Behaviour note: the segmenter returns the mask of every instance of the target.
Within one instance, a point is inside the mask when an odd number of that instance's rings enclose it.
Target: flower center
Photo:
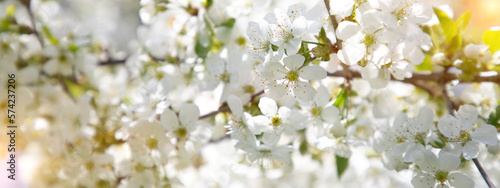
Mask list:
[[[465,130],[462,130],[460,133],[458,138],[464,143],[465,143],[472,140],[469,132]]]
[[[280,126],[281,124],[281,119],[279,117],[275,116],[271,118],[271,125],[275,127]]]
[[[319,116],[321,113],[321,108],[317,107],[313,108],[310,110],[310,111],[313,117],[314,116]]]
[[[396,140],[397,143],[402,143],[406,141],[406,137],[397,137]]]
[[[147,141],[147,145],[150,149],[154,149],[157,148],[158,142],[159,141],[154,138],[149,138]]]
[[[286,76],[286,77],[289,81],[294,82],[298,81],[299,77],[298,71],[294,70],[295,71],[289,71]]]
[[[447,179],[447,178],[449,174],[449,172],[442,171],[438,171],[435,175],[436,180],[437,180],[442,183],[443,183],[448,180]]]
[[[364,43],[365,43],[367,47],[375,43],[375,38],[373,36],[369,35],[365,35],[364,39]]]
[[[181,128],[177,129],[175,133],[176,133],[176,134],[179,138],[183,138],[187,136],[187,130],[184,128]]]
[[[414,141],[422,144],[425,145],[424,142],[425,144],[425,139],[427,135],[427,133],[417,133],[414,138],[416,140]]]

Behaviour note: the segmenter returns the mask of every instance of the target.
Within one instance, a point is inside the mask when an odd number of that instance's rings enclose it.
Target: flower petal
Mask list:
[[[257,135],[262,133],[265,129],[267,129],[271,122],[271,120],[267,117],[263,115],[259,115],[252,118],[253,124],[253,126],[249,126],[250,129],[253,133]]]
[[[434,153],[432,151],[428,150],[422,150],[422,152],[418,153],[414,156],[415,162],[419,167],[422,171],[430,173],[436,173],[438,169],[437,170],[438,164],[438,159]]]
[[[454,138],[458,136],[461,130],[458,124],[458,120],[454,117],[450,115],[446,115],[442,117],[441,117],[438,122],[438,127],[439,131],[447,137],[450,138]]]
[[[478,114],[477,110],[474,106],[470,105],[462,105],[457,113],[457,116],[461,123],[461,126],[466,130],[472,130],[472,128],[476,123],[478,118]]]
[[[336,31],[337,38],[341,39],[342,40],[346,40],[357,33],[357,32],[361,30],[362,28],[361,26],[353,22],[349,21],[344,21],[340,22]]]
[[[241,100],[237,97],[233,95],[232,95],[228,97],[227,102],[229,107],[232,112],[237,118],[241,117],[241,116],[243,112],[243,106]]]
[[[331,97],[330,93],[326,87],[322,85],[317,89],[317,93],[314,97],[314,102],[317,107],[322,107],[326,106],[328,102],[329,102]]]
[[[326,77],[327,75],[326,71],[323,67],[316,65],[310,65],[312,66],[307,66],[301,69],[300,68],[299,76],[307,80],[320,80]]]
[[[301,55],[290,55],[292,56],[285,57],[283,60],[284,63],[286,67],[290,70],[296,70],[301,67],[304,63],[305,59],[305,57]]]
[[[436,182],[435,177],[432,175],[428,173],[418,173],[411,181],[412,185],[416,188],[433,187],[435,186]]]
[[[438,157],[439,165],[439,169],[442,170],[449,172],[457,169],[461,163],[460,160],[459,156],[456,155],[452,153],[448,152],[441,151],[439,154],[439,159]]]
[[[421,108],[417,117],[416,125],[414,127],[416,132],[428,132],[432,127],[434,123],[433,116],[433,112],[429,107],[425,107],[425,106]]]
[[[168,131],[172,131],[178,128],[179,127],[179,123],[176,113],[171,110],[167,108],[160,116],[160,121],[164,128]]]
[[[466,160],[469,160],[477,157],[479,153],[479,143],[475,141],[468,141],[463,148],[462,152],[463,156]]]
[[[312,87],[310,83],[306,82],[299,82],[293,85],[293,92],[296,97],[304,102],[311,101],[316,94],[316,90]]]
[[[300,16],[293,22],[292,28],[291,32],[292,31],[293,36],[298,38],[299,37],[303,35],[307,30],[307,22],[305,18],[306,17]]]
[[[278,108],[276,103],[273,99],[266,97],[262,97],[259,102],[258,107],[259,105],[259,108],[263,114],[269,117],[275,116],[277,113]]]
[[[487,125],[483,125],[475,130],[472,134],[471,136],[473,140],[486,144],[493,146],[498,144],[497,131],[497,130],[493,125],[485,124]]]
[[[474,181],[469,178],[469,177],[462,173],[452,173],[448,176],[448,180],[451,186],[457,188],[467,188],[474,187]]]
[[[200,114],[199,108],[195,105],[190,103],[186,104],[183,104],[180,109],[179,115],[180,123],[185,126],[189,126],[193,125],[198,121]]]
[[[334,106],[329,106],[322,109],[321,115],[324,120],[329,123],[336,123],[340,121],[339,110],[339,109]]]
[[[289,39],[287,43],[284,43],[284,46],[287,51],[287,54],[290,55],[297,54],[298,50],[299,51],[301,43],[301,39],[299,38],[291,38],[293,39]]]
[[[225,67],[224,62],[220,57],[219,53],[212,53],[205,59],[206,67],[207,69],[214,74],[219,75],[224,73],[224,71]]]

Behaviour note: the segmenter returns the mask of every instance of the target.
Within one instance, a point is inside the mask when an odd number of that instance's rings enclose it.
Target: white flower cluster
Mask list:
[[[400,170],[408,167],[409,164],[415,163],[421,171],[413,178],[412,183],[415,187],[434,187],[437,183],[439,186],[464,187],[472,187],[475,183],[463,173],[449,173],[456,170],[461,163],[460,157],[466,160],[477,158],[480,150],[479,143],[486,144],[490,146],[494,146],[498,145],[497,131],[493,125],[478,123],[478,113],[476,108],[470,105],[463,105],[459,110],[456,117],[450,115],[446,115],[440,118],[437,124],[438,130],[434,130],[435,125],[432,110],[426,107],[421,108],[417,118],[409,118],[404,114],[400,114],[394,121],[393,125],[375,133],[375,142],[374,149],[384,153],[383,162],[387,168]],[[433,151],[439,152],[439,158],[437,158]]]
[[[354,0],[306,1],[296,4],[283,0],[191,0],[187,1],[143,0],[139,3],[128,0],[16,1],[0,1],[0,88],[7,90],[6,74],[16,74],[16,119],[19,129],[19,152],[22,183],[8,186],[61,187],[409,187],[471,187],[479,184],[480,176],[471,176],[467,169],[470,160],[481,159],[495,182],[500,176],[500,147],[498,143],[498,131],[500,88],[494,83],[454,84],[451,88],[443,83],[458,67],[472,83],[482,70],[496,70],[493,64],[498,58],[487,44],[467,44],[452,53],[437,47],[430,41],[440,41],[423,27],[438,27],[428,22],[433,16],[433,8],[424,1],[408,0]],[[425,59],[438,69],[434,75],[444,75],[442,80],[425,80],[407,81]],[[448,110],[443,101],[447,95],[462,104],[456,116],[444,115]],[[7,111],[8,99],[5,91],[0,96],[0,110]],[[433,91],[443,86],[446,92]],[[9,122],[1,115],[0,122]]]

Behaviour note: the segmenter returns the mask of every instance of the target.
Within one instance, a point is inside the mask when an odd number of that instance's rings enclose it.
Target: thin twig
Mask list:
[[[228,105],[225,103],[223,104],[222,104],[220,108],[216,111],[214,111],[199,117],[200,120],[203,119],[213,116],[214,116],[219,113],[226,112],[230,110]],[[261,91],[253,95],[252,96],[250,101],[252,102],[256,99],[255,98],[263,94],[264,92],[264,90]]]
[[[39,33],[37,29],[36,24],[33,13],[31,7],[31,0],[23,0],[22,3],[26,8],[29,16],[29,18],[32,23],[33,29],[32,31],[35,35],[39,42],[42,48],[44,45],[44,43],[42,38]]]
[[[391,80],[404,82],[409,83],[413,83],[417,81],[430,81],[438,83],[439,82],[447,83],[455,80],[459,80],[462,83],[468,83],[487,82],[491,82],[495,83],[500,84],[500,74],[492,76],[477,76],[470,80],[460,80],[458,79],[458,75],[449,73],[437,72],[433,73],[413,73],[412,78],[406,78],[402,80],[398,80],[393,77],[392,76]],[[333,73],[327,73],[328,76],[339,77],[347,77],[345,71],[337,71]],[[350,76],[353,78],[360,78],[361,74],[356,71],[349,71]]]
[[[489,187],[490,188],[496,188],[496,187],[492,182],[488,176],[484,169],[480,163],[477,159],[478,158],[474,158],[473,161],[476,166],[484,179]]]

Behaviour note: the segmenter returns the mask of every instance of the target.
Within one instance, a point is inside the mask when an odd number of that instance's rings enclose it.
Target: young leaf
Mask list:
[[[346,169],[348,165],[348,160],[349,160],[348,158],[344,158],[337,155],[336,156],[336,161],[338,177],[340,178],[343,173]]]
[[[436,8],[434,8],[434,11],[440,22],[441,27],[445,35],[448,42],[450,44],[453,39],[453,38],[457,33],[457,27],[456,25],[450,17],[444,12],[443,11]]]
[[[489,50],[490,50],[492,54],[499,50],[500,50],[500,30],[490,30],[492,29],[485,31],[483,34],[482,39],[485,44],[489,46]]]
[[[496,107],[495,111],[492,112],[489,116],[487,123],[494,126],[498,128],[499,126],[500,128],[500,105]]]

